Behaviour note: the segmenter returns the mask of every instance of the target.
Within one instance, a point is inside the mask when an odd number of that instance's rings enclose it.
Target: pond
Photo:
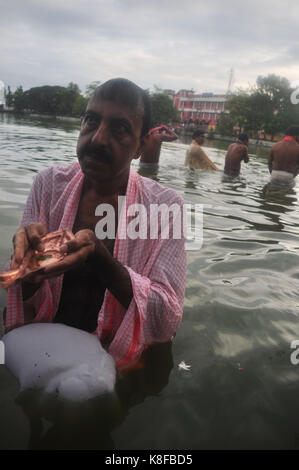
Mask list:
[[[233,179],[224,177],[222,170],[228,142],[206,141],[203,148],[221,171],[215,172],[189,171],[183,167],[188,142],[178,141],[162,145],[159,170],[154,173],[143,169],[142,174],[174,189],[183,196],[186,203],[203,205],[203,245],[189,247],[186,290],[183,321],[171,346],[165,345],[152,352],[145,369],[136,372],[119,385],[120,401],[117,406],[111,404],[111,414],[100,423],[86,424],[86,431],[68,444],[67,435],[74,423],[68,414],[55,421],[45,415],[34,428],[36,422],[16,400],[19,386],[4,367],[0,365],[0,449],[57,448],[66,446],[83,447],[112,449],[299,449],[299,366],[291,363],[291,342],[299,338],[299,242],[298,181],[294,188],[285,190],[268,188],[267,148],[249,147],[250,163],[243,164],[241,176]],[[34,175],[40,170],[54,164],[68,164],[74,162],[78,124],[1,115],[0,120],[0,209],[1,225],[0,262],[2,268],[11,255],[11,239],[17,228]],[[0,307],[5,306],[5,291],[0,292]],[[183,362],[189,367],[178,367]]]

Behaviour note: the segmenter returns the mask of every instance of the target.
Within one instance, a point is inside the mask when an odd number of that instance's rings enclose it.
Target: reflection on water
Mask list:
[[[186,203],[203,204],[203,244],[200,250],[189,251],[184,318],[173,344],[173,354],[158,387],[148,370],[159,374],[166,353],[158,352],[152,366],[148,364],[118,385],[118,402],[110,405],[108,416],[95,426],[87,411],[82,414],[85,441],[82,446],[94,448],[137,449],[288,448],[299,448],[299,399],[299,366],[290,364],[291,340],[299,339],[298,258],[299,248],[298,183],[292,188],[274,188],[268,185],[267,148],[249,147],[250,163],[242,166],[242,174],[236,178],[225,178],[222,172],[189,171],[184,166],[187,142],[163,143],[159,169],[153,173],[148,169],[138,169],[138,162],[132,165],[141,173],[173,188],[183,196]],[[17,227],[34,174],[41,169],[53,164],[67,164],[74,160],[78,125],[23,120],[6,116],[0,128],[0,196],[1,232],[0,259],[2,266],[10,255],[12,235]],[[14,402],[18,389],[12,378],[0,368],[2,414],[6,427],[2,444],[10,448],[43,447],[55,447],[58,441],[67,445],[69,427],[73,427],[74,417],[47,420],[45,416],[39,419],[43,425],[41,434],[35,410],[31,410],[36,431],[32,434],[27,412]],[[222,171],[228,142],[206,141],[206,153]],[[190,370],[178,369],[181,360],[191,365]],[[96,442],[97,432],[104,437]],[[1,306],[6,301],[1,293]]]

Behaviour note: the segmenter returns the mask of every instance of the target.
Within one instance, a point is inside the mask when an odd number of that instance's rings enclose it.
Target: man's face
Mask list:
[[[197,136],[195,139],[198,144],[201,145],[203,144],[205,139],[204,135],[199,135],[201,136]]]
[[[138,157],[142,148],[141,134],[143,119],[143,110],[139,108],[135,109],[130,109],[115,102],[98,99],[93,99],[88,103],[87,108],[82,121],[81,128],[77,144],[77,155],[83,173],[88,177],[95,179],[100,182],[112,180],[120,176],[123,172],[127,172],[130,166],[131,160]]]

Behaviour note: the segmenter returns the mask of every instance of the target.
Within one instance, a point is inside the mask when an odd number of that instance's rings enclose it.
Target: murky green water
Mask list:
[[[119,385],[120,403],[112,405],[104,420],[98,409],[97,419],[87,418],[96,414],[86,410],[80,431],[74,431],[74,414],[64,411],[58,413],[32,411],[32,406],[14,402],[18,392],[17,382],[0,365],[0,448],[49,448],[85,447],[111,449],[178,449],[299,448],[299,366],[290,364],[291,341],[299,338],[299,237],[298,179],[297,187],[285,191],[268,189],[267,150],[250,148],[250,163],[242,167],[242,176],[233,180],[222,177],[224,173],[190,172],[183,167],[187,143],[170,143],[163,146],[158,174],[143,173],[176,190],[184,196],[186,202],[204,204],[204,241],[200,250],[189,251],[186,294],[183,321],[171,349],[166,346],[153,352],[144,369],[133,374]],[[11,254],[11,238],[17,227],[34,174],[41,169],[54,164],[68,164],[74,160],[78,125],[15,118],[2,116],[0,120],[0,209],[1,225],[0,262],[2,267]],[[207,142],[207,153],[222,170],[227,142]],[[181,360],[192,367],[188,370],[178,369]],[[1,306],[5,305],[5,294],[1,291]]]

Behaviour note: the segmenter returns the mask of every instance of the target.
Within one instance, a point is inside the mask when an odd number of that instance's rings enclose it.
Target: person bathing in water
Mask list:
[[[171,142],[177,139],[178,137],[167,125],[162,125],[158,127],[151,129],[145,137],[144,140],[144,144],[140,159],[140,163],[139,164],[141,168],[150,168],[154,169],[158,168],[161,148],[163,142]]]
[[[249,159],[248,154],[248,137],[246,133],[241,133],[238,137],[237,141],[229,146],[226,155],[225,159],[224,174],[232,176],[237,176],[240,174],[241,162],[248,163]]]
[[[294,184],[294,178],[297,176],[299,168],[299,126],[291,126],[287,129],[285,138],[273,146],[270,151],[268,161],[268,166],[271,177],[270,181],[274,183],[290,184]]]
[[[218,169],[214,163],[208,157],[201,147],[204,142],[205,136],[205,132],[201,130],[195,130],[192,136],[192,142],[190,146],[187,150],[186,153],[185,166],[187,166],[191,169],[199,169],[216,171]]]

